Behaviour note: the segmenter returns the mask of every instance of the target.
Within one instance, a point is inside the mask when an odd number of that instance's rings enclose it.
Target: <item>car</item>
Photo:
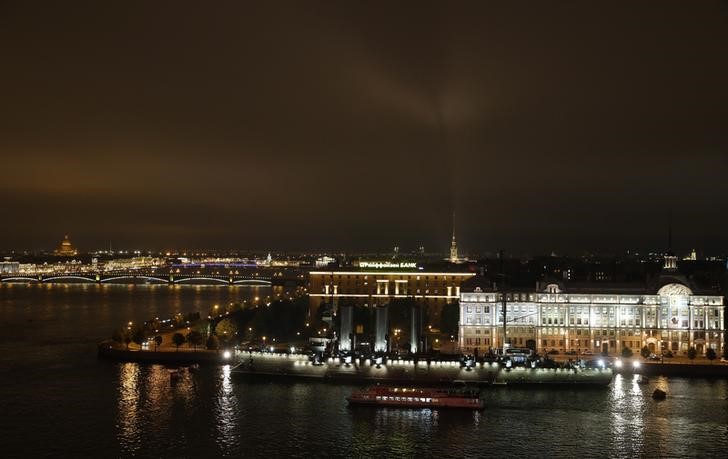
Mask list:
[[[553,355],[559,354],[559,351],[555,349],[551,349],[551,350],[547,352],[547,354],[552,355]]]
[[[577,355],[577,351],[573,350],[569,350],[564,353],[566,355]]]
[[[582,350],[582,355],[586,355],[590,356],[594,354],[593,353],[591,350],[584,350],[583,352]]]
[[[654,361],[661,360],[661,357],[657,356],[657,355],[653,353],[648,356],[648,360],[652,360]]]
[[[673,357],[673,355],[672,351],[668,350],[666,350],[662,352],[662,356],[664,357],[671,358]]]

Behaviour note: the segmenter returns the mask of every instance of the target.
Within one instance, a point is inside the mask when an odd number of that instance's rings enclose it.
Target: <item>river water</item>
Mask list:
[[[728,381],[654,378],[649,385],[637,385],[632,379],[619,376],[606,389],[496,388],[485,390],[486,409],[481,412],[347,408],[344,398],[353,387],[321,383],[285,381],[232,381],[228,367],[207,367],[170,387],[168,373],[164,366],[111,362],[97,359],[95,344],[127,321],[169,316],[177,312],[208,311],[211,305],[271,294],[269,288],[203,286],[35,285],[0,285],[0,446],[3,457],[63,456],[68,457],[170,457],[233,456],[260,457],[375,457],[394,456],[461,457],[465,456],[524,457],[724,457],[728,451]],[[656,386],[669,393],[667,401],[655,402],[649,396]]]

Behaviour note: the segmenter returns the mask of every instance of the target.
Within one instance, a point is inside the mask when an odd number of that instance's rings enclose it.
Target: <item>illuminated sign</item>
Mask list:
[[[387,261],[382,262],[376,261],[360,261],[358,266],[362,268],[379,269],[398,269],[413,268],[417,268],[416,263],[414,262],[397,262],[395,263]]]

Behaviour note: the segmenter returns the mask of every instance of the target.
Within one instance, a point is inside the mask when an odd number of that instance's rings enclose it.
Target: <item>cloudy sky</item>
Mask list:
[[[82,250],[108,246],[135,248],[228,248],[269,250],[390,250],[392,246],[446,251],[454,210],[461,248],[472,252],[506,250],[519,253],[610,251],[665,248],[668,221],[672,220],[677,250],[725,251],[728,232],[728,2],[408,2],[334,1],[258,2],[0,1],[0,164],[2,197],[0,249],[51,249],[67,232]]]

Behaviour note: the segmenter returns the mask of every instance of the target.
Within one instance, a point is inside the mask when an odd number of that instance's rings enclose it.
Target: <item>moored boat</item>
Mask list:
[[[396,388],[377,386],[354,392],[347,400],[350,405],[364,405],[388,407],[427,408],[454,408],[483,409],[483,403],[479,396],[479,392],[471,391],[417,388]]]

